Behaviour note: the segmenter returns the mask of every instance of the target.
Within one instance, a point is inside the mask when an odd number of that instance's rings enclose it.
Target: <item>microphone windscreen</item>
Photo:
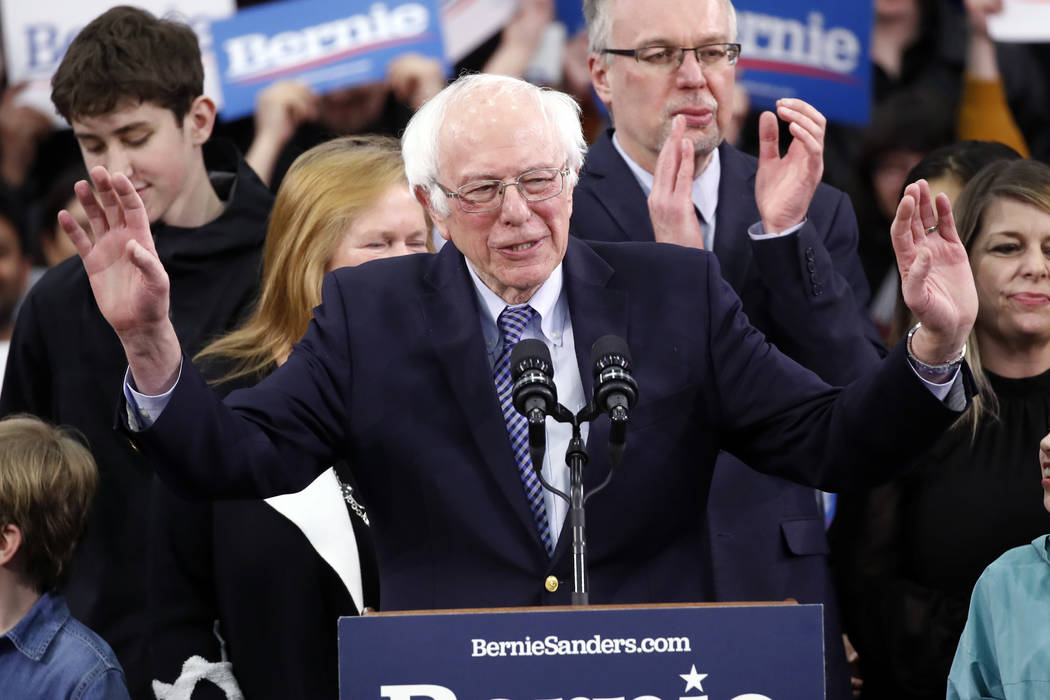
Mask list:
[[[528,369],[538,369],[548,376],[553,376],[553,365],[549,349],[540,339],[526,339],[518,342],[512,349],[509,362],[511,369],[512,377],[515,381]]]
[[[597,339],[592,346],[590,355],[592,364],[596,373],[600,372],[605,366],[604,358],[612,356],[617,356],[623,359],[626,368],[631,366],[631,357],[626,341],[621,337],[614,335],[606,335]]]

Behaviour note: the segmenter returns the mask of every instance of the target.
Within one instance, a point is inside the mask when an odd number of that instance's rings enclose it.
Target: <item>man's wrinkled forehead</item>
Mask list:
[[[663,45],[696,45],[734,40],[734,32],[726,3],[721,0],[650,0],[651,4],[641,5],[634,0],[610,0],[611,37],[614,44],[626,42],[632,46]],[[686,15],[702,11],[705,21],[699,23],[684,21],[678,9],[687,10]]]
[[[439,132],[438,171],[445,175],[470,167],[463,158],[485,162],[486,151],[498,151],[512,145],[529,144],[544,154],[539,160],[545,161],[540,167],[549,167],[546,145],[555,143],[554,135],[537,100],[523,94],[500,92],[469,95],[450,104]],[[487,177],[491,175],[480,171],[467,176]]]

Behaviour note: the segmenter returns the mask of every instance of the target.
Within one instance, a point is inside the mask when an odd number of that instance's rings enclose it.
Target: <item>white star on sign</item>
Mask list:
[[[685,693],[693,688],[704,693],[701,683],[707,676],[709,674],[698,674],[694,663],[689,674],[680,674],[680,676],[686,683]]]

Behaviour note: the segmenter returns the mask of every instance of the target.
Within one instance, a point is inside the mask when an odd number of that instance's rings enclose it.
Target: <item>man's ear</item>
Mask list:
[[[446,218],[441,212],[436,211],[431,202],[429,191],[424,187],[418,185],[413,188],[413,193],[416,199],[424,208],[427,212],[434,226],[446,241],[450,240]]]
[[[0,566],[6,566],[14,557],[20,548],[22,541],[22,534],[20,528],[13,524],[8,523],[0,527]]]
[[[211,136],[216,118],[216,107],[214,103],[209,97],[201,95],[194,100],[184,120],[184,125],[194,145],[199,146],[204,144]]]
[[[591,81],[595,91],[599,98],[606,106],[610,106],[612,101],[612,91],[609,82],[609,64],[605,56],[591,52],[588,57],[588,65],[591,77]]]

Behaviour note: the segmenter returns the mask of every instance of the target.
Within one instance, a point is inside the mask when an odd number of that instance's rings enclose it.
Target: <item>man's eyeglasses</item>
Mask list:
[[[464,212],[472,213],[496,210],[502,206],[505,188],[515,185],[522,197],[529,202],[538,202],[555,197],[563,191],[565,178],[568,174],[568,168],[542,168],[523,173],[513,182],[504,182],[500,180],[482,180],[470,182],[458,188],[454,192],[437,182],[446,196],[458,199],[460,207]]]
[[[740,43],[714,43],[695,47],[649,46],[637,49],[603,49],[601,53],[625,56],[633,56],[639,64],[661,70],[672,71],[681,66],[686,51],[691,51],[700,65],[709,69],[735,65],[740,55],[741,47]]]

